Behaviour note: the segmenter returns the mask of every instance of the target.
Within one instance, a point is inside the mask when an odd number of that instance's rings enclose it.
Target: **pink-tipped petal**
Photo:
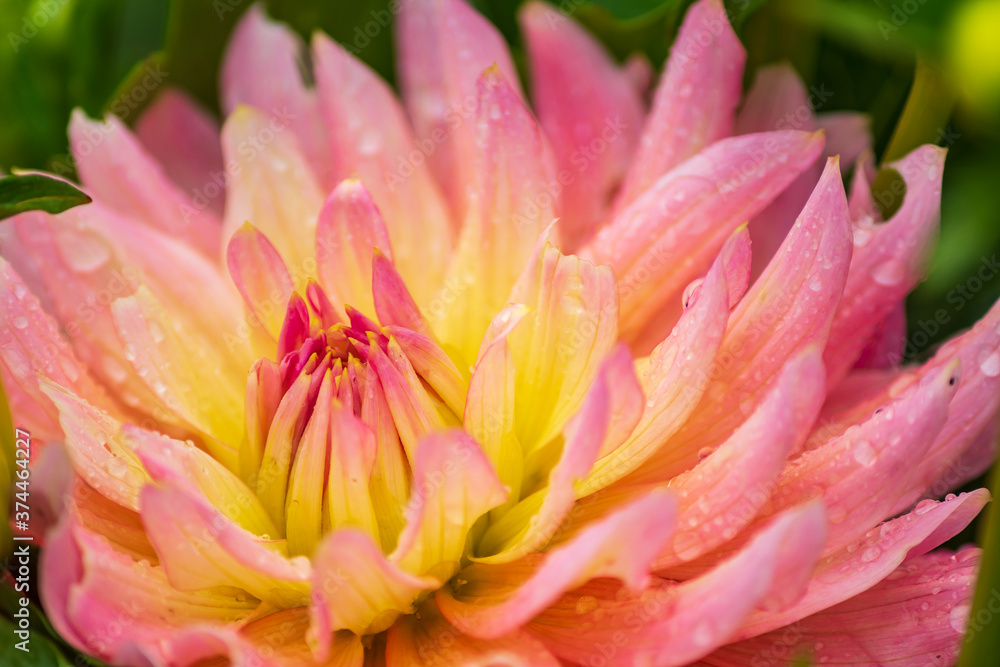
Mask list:
[[[639,378],[648,401],[638,424],[628,439],[617,449],[603,456],[579,486],[578,495],[586,495],[603,488],[639,469],[645,469],[647,463],[665,441],[675,434],[698,404],[709,381],[704,369],[710,367],[723,336],[729,312],[729,291],[724,275],[726,253],[722,253],[705,278],[689,296],[686,310],[672,333],[650,354],[649,365]]]
[[[464,414],[467,389],[467,382],[453,362],[444,351],[433,339],[409,329],[399,326],[392,325],[384,327],[384,333],[397,343],[417,374],[429,385],[456,416]]]
[[[825,355],[831,386],[843,378],[859,357],[871,333],[923,276],[928,255],[937,235],[940,206],[941,181],[946,150],[927,144],[887,167],[897,170],[906,184],[905,197],[901,207],[889,221],[876,225],[869,219],[859,221],[854,232],[855,246],[847,282],[831,330]],[[894,192],[888,197],[900,196]]]
[[[398,69],[404,102],[419,144],[434,146],[433,151],[425,151],[425,157],[445,193],[456,228],[463,222],[470,202],[468,188],[473,183],[471,171],[477,144],[476,100],[478,79],[483,70],[495,64],[512,85],[514,94],[520,94],[516,71],[503,37],[495,27],[463,0],[403,0],[396,24]]]
[[[818,413],[823,399],[823,369],[819,347],[812,347],[786,365],[772,389],[750,417],[729,439],[692,470],[671,480],[668,487],[681,497],[677,531],[657,561],[656,568],[661,570],[698,557],[732,538],[762,512],[769,513],[771,498],[779,475],[794,444],[800,442]],[[706,534],[702,527],[712,524],[713,530]]]
[[[788,655],[808,655],[815,664],[833,665],[886,664],[914,667],[933,664],[954,664],[958,657],[980,557],[979,549],[967,549],[954,554],[936,553],[909,560],[872,588],[840,604],[781,629],[723,647],[706,658],[701,664],[716,667],[735,667],[750,664],[768,667],[786,664]]]
[[[295,285],[282,258],[266,236],[249,223],[244,223],[229,241],[227,249],[227,263],[230,274],[253,318],[253,323],[263,328],[263,333],[277,341],[284,319],[284,306],[291,298]]]
[[[670,57],[657,89],[652,108],[643,131],[637,154],[632,162],[616,203],[616,212],[622,211],[672,169],[709,145],[732,134],[735,109],[741,97],[743,70],[747,54],[730,25],[723,3],[718,0],[700,0],[689,9],[671,51]]]
[[[220,586],[232,586],[246,590],[250,594],[279,608],[289,608],[308,604],[310,565],[305,559],[289,559],[272,546],[269,536],[257,536],[237,526],[201,497],[175,484],[145,486],[141,494],[141,510],[142,520],[170,584],[181,591],[193,591]]]
[[[729,138],[714,143],[666,174],[600,231],[582,253],[600,264],[611,264],[618,277],[623,338],[635,347],[649,349],[669,330],[681,311],[680,294],[687,284],[705,271],[734,229],[761,210],[815,160],[822,148],[822,135],[796,131],[786,131]]]
[[[740,625],[755,608],[771,608],[787,603],[800,593],[813,567],[824,536],[825,522],[821,505],[811,504],[781,516],[740,553],[701,577],[679,584],[662,580],[640,594],[631,596],[602,582],[594,582],[565,596],[528,625],[527,630],[542,641],[551,652],[568,662],[585,664],[606,646],[615,646],[615,658],[625,664],[643,664],[667,667],[686,665],[730,641]],[[623,634],[629,639],[625,642],[617,641]]]
[[[206,207],[222,220],[225,182],[228,178],[224,170],[220,139],[220,128],[218,123],[207,111],[180,89],[169,87],[159,93],[154,101],[143,112],[135,126],[136,135],[143,145],[162,166],[168,178],[190,197],[195,206]]]
[[[439,145],[443,135],[416,142],[402,108],[391,88],[363,63],[324,35],[318,34],[313,38],[312,53],[321,109],[329,137],[326,151],[334,157],[334,184],[349,177],[360,180],[370,192],[385,221],[385,225],[393,245],[393,259],[418,301],[426,303],[440,285],[452,246],[452,227],[446,205],[426,161],[444,149]]]
[[[312,176],[327,188],[333,187],[331,157],[324,149],[326,132],[321,119],[315,91],[308,89],[303,78],[305,45],[292,29],[268,18],[262,5],[253,5],[244,13],[232,34],[224,57],[220,77],[220,99],[224,113],[231,114],[241,105],[251,106],[265,113],[280,117],[297,137]],[[226,167],[231,170],[232,156],[227,156]]]
[[[748,619],[735,639],[749,638],[777,629],[845,601],[869,589],[887,577],[904,561],[924,554],[957,534],[974,518],[989,500],[989,494],[984,488],[937,503],[932,501],[911,513],[885,523],[869,532],[865,537],[819,562],[803,596],[791,606],[783,610],[768,610],[758,611]]]
[[[41,377],[105,408],[112,409],[113,403],[80,362],[59,330],[57,323],[44,311],[33,294],[5,260],[0,259],[0,337],[4,341],[0,348],[0,363],[4,371],[5,389],[10,395],[23,397],[26,411],[15,410],[19,427],[38,428],[39,435],[46,432],[58,437],[58,410],[44,392]]]
[[[205,255],[214,258],[219,250],[221,228],[219,218],[204,204],[200,205],[170,180],[162,168],[124,124],[116,116],[108,116],[103,122],[91,120],[78,108],[72,115],[69,128],[70,146],[79,176],[87,191],[94,199],[125,216],[181,240]]]
[[[369,316],[376,315],[372,294],[372,263],[377,250],[391,257],[392,252],[384,221],[369,192],[361,182],[356,180],[345,180],[337,186],[326,201],[320,213],[316,231],[317,263],[318,274],[323,286],[344,318],[343,307],[348,304]]]
[[[438,586],[438,581],[432,577],[417,577],[407,573],[385,557],[368,534],[346,527],[325,537],[313,558],[312,590],[310,607],[311,629],[310,641],[316,648],[317,659],[327,659],[333,632],[345,628],[359,635],[381,632],[394,623],[399,614],[412,614],[418,596]]]
[[[462,570],[458,587],[439,589],[436,599],[439,607],[449,621],[468,634],[483,639],[493,639],[518,629],[567,592],[594,578],[611,577],[620,579],[633,591],[641,590],[649,582],[649,566],[674,529],[675,498],[670,493],[656,490],[589,527],[571,541],[547,554],[502,565],[474,564]]]
[[[431,576],[444,583],[457,571],[465,554],[468,533],[480,516],[507,500],[507,492],[478,445],[461,431],[451,430],[433,434],[423,439],[417,448],[413,476],[414,492],[404,513],[407,523],[400,536],[398,546],[389,558],[406,571],[419,576]]]
[[[406,328],[429,339],[436,341],[433,331],[412,296],[406,284],[396,269],[391,259],[381,252],[375,252],[372,264],[372,283],[371,290],[373,294],[375,312],[379,321],[384,327],[395,326]]]
[[[461,287],[448,308],[447,317],[436,327],[442,338],[451,342],[471,360],[492,317],[508,303],[512,289],[532,255],[539,238],[556,217],[554,195],[550,188],[554,175],[544,136],[529,111],[510,84],[495,66],[478,77],[476,88],[476,150],[474,163],[470,165],[476,197],[470,201],[457,247],[449,269],[447,282]]]
[[[692,466],[700,449],[713,447],[730,435],[760,400],[785,362],[808,345],[823,346],[847,275],[852,246],[846,199],[836,159],[830,159],[821,180],[775,259],[734,310],[719,351],[725,361],[709,380],[705,398],[655,463],[662,480]]]
[[[222,129],[223,152],[227,165],[231,165],[231,177],[227,190],[223,235],[226,242],[246,221],[256,227],[275,245],[299,288],[305,289],[306,279],[314,277],[309,269],[315,266],[315,230],[317,217],[323,202],[320,186],[305,159],[301,143],[290,126],[291,118],[287,110],[266,111],[240,105],[228,117]]]
[[[612,59],[598,41],[572,20],[553,7],[534,0],[525,5],[518,14],[529,58],[534,107],[555,155],[561,192],[560,236],[565,250],[572,251],[589,238],[606,218],[611,197],[629,166],[641,132],[644,112],[642,98],[626,74]]]

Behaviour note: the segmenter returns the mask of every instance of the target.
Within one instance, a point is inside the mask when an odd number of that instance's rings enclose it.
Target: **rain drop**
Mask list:
[[[978,357],[979,367],[983,374],[990,378],[1000,376],[1000,352],[996,351],[982,350]]]
[[[11,322],[15,329],[23,329],[27,328],[28,324],[28,319],[24,316],[17,316]]]
[[[878,558],[881,552],[879,548],[874,546],[866,548],[862,553],[861,556],[861,561],[865,563],[869,563],[873,561]]]
[[[970,611],[970,606],[963,604],[953,608],[949,614],[949,622],[952,628],[959,634],[964,634],[968,623]]]
[[[906,270],[904,265],[898,260],[892,259],[877,265],[872,269],[871,274],[874,281],[881,285],[890,287],[897,285],[903,281]]]
[[[873,446],[868,442],[864,440],[859,440],[852,446],[852,454],[855,461],[860,464],[865,466],[869,466],[873,464],[876,458],[876,452]]]

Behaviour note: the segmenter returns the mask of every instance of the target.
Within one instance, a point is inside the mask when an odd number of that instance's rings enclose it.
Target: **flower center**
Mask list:
[[[308,301],[295,294],[290,301],[277,347],[276,359],[259,358],[250,375],[247,390],[248,441],[241,452],[241,470],[274,522],[278,538],[286,538],[289,555],[311,555],[324,534],[348,526],[367,532],[386,554],[394,548],[404,524],[404,514],[410,495],[412,455],[418,439],[432,431],[462,422],[437,391],[423,355],[414,354],[414,350],[435,348],[446,361],[447,357],[425,336],[401,327],[383,327],[349,306],[338,316],[320,287],[312,283],[307,291]]]

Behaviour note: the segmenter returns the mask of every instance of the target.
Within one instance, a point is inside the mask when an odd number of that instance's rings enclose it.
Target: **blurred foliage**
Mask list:
[[[819,111],[858,110],[869,113],[878,158],[895,157],[928,140],[949,147],[943,193],[941,239],[928,278],[908,300],[910,332],[923,331],[931,341],[915,355],[926,358],[940,341],[975,322],[1000,296],[1000,280],[976,275],[1000,252],[1000,21],[1000,0],[724,0],[731,18],[748,50],[747,86],[761,65],[788,60],[810,88],[831,92]],[[240,14],[253,4],[250,0],[0,0],[0,169],[44,168],[72,175],[64,131],[72,108],[80,107],[93,116],[112,109],[132,124],[148,99],[130,94],[148,68],[162,68],[165,83],[186,89],[210,109],[217,111],[218,67],[228,36]],[[389,80],[394,82],[391,25],[396,0],[263,0],[269,12],[307,37],[316,28],[329,33]],[[595,33],[619,59],[641,52],[659,69],[690,0],[552,0],[554,4]],[[515,16],[521,0],[469,0],[507,36],[523,75],[524,56]],[[932,325],[943,308],[947,323]]]

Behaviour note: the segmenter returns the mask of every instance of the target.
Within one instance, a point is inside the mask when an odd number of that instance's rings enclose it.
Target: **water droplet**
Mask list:
[[[913,512],[917,515],[922,515],[933,509],[937,504],[937,502],[931,499],[926,499],[919,502],[915,507]]]
[[[808,282],[808,287],[811,291],[816,292],[820,291],[822,286],[822,282],[818,274],[813,274],[810,278]]]
[[[702,647],[707,646],[712,642],[712,631],[708,622],[703,621],[697,625],[693,632],[692,639],[695,644]]]
[[[878,558],[881,553],[880,548],[873,546],[867,548],[862,552],[861,557],[861,561],[865,563],[871,562]]]
[[[710,447],[702,447],[698,452],[698,458],[699,462],[705,460],[714,450]]]
[[[953,607],[949,614],[949,622],[952,628],[959,634],[964,634],[969,620],[970,609],[969,605],[964,604]]]
[[[96,270],[105,264],[111,258],[111,252],[107,244],[100,238],[94,235],[67,229],[59,233],[56,238],[62,254],[67,263],[74,270],[83,273],[88,273]]]
[[[107,470],[109,474],[118,479],[121,479],[127,473],[127,465],[123,459],[115,457],[109,460],[106,465]]]
[[[996,351],[982,350],[978,356],[978,361],[980,369],[984,375],[991,378],[1000,375],[1000,352]]]
[[[905,276],[906,268],[900,260],[890,259],[874,267],[871,272],[872,277],[875,282],[884,286],[895,286],[902,282]]]
[[[853,229],[853,242],[856,247],[863,247],[869,242],[872,236],[871,230],[864,226],[858,225]]]
[[[131,362],[135,361],[136,357],[135,347],[131,344],[126,344],[123,349],[123,355],[125,359]]]
[[[357,149],[360,154],[365,155],[372,155],[376,153],[381,146],[381,137],[379,132],[375,127],[370,127],[365,129],[358,138]]]
[[[16,283],[13,287],[13,292],[16,298],[20,299],[24,297],[27,291],[25,287],[22,283]]]
[[[11,322],[14,328],[19,329],[25,329],[28,325],[28,318],[22,315],[14,318]]]
[[[865,466],[869,466],[873,464],[876,458],[876,452],[873,446],[868,442],[864,440],[858,440],[852,447],[852,454],[855,461],[860,464]]]

